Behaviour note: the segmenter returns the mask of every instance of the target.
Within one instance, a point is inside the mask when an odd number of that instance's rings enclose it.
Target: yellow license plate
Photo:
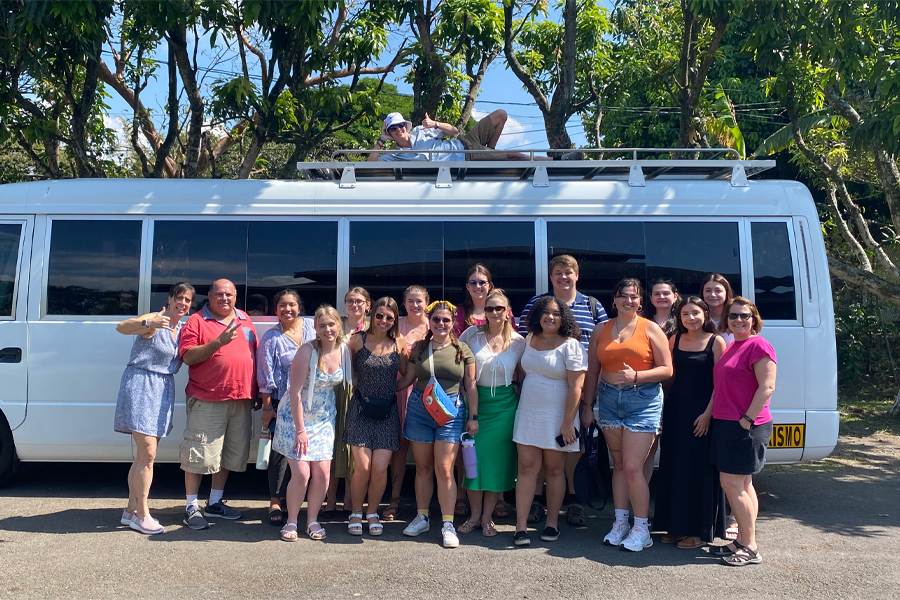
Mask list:
[[[804,447],[805,433],[805,424],[777,424],[773,426],[773,432],[767,448],[800,448]]]

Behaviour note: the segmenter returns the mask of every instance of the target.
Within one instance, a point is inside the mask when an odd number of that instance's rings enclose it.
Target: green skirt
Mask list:
[[[331,468],[331,478],[351,478],[353,469],[352,456],[349,445],[343,442],[347,410],[353,391],[352,385],[343,384],[335,387],[336,408],[337,412],[335,426],[335,438],[334,453]]]
[[[466,478],[462,484],[465,489],[499,492],[504,492],[515,487],[517,472],[517,448],[512,439],[518,397],[512,385],[496,387],[492,396],[490,387],[478,386],[478,417],[479,431],[475,437],[478,477],[472,479]]]

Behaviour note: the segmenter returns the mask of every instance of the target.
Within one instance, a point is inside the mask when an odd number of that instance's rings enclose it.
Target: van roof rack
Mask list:
[[[347,160],[354,155],[368,155],[385,151],[366,149],[338,150],[332,154],[330,162],[297,162],[300,178],[339,181],[342,188],[354,188],[359,180],[382,181],[434,181],[437,188],[451,188],[454,181],[475,180],[479,181],[530,180],[535,187],[548,187],[551,181],[601,180],[606,181],[627,181],[631,187],[643,187],[647,180],[657,179],[674,180],[727,180],[735,187],[747,187],[748,178],[776,166],[775,160],[743,160],[736,150],[727,148],[605,148],[601,149],[578,149],[586,155],[584,160],[535,161],[535,153],[561,153],[559,149],[527,150],[521,153],[529,155],[530,160],[469,160],[467,155],[499,152],[495,150],[466,151],[467,159],[460,161],[432,161],[436,154],[460,154],[460,151],[434,150],[391,150],[392,154],[428,154],[431,160],[413,160],[368,162]]]

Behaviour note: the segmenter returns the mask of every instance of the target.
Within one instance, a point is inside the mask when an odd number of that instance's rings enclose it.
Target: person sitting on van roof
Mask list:
[[[385,119],[380,138],[376,142],[374,150],[383,150],[387,141],[394,141],[400,149],[410,149],[422,151],[434,150],[449,151],[457,150],[461,152],[419,153],[370,153],[367,161],[398,161],[421,160],[446,161],[479,160],[532,160],[531,155],[511,151],[479,152],[463,154],[462,150],[491,150],[495,148],[507,120],[507,112],[499,108],[477,122],[471,130],[463,134],[452,124],[435,121],[426,114],[420,126],[413,128],[411,122],[406,120],[400,112],[390,113]],[[583,152],[570,152],[557,157],[534,157],[533,160],[583,160]],[[444,136],[458,136],[457,139],[448,139]]]

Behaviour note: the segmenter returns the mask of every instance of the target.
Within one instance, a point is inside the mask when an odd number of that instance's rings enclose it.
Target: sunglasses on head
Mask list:
[[[502,313],[508,310],[508,308],[504,306],[486,306],[484,310],[486,314],[487,313]]]
[[[395,321],[395,317],[391,315],[387,315],[379,312],[375,314],[375,319],[378,320],[385,320],[390,323],[394,322]]]
[[[431,321],[436,324],[448,324],[452,322],[452,319],[448,318],[433,317],[432,316]]]
[[[407,126],[406,125],[405,123],[402,123],[398,124],[392,125],[387,128],[387,132],[389,133],[393,133],[399,129],[403,129]]]
[[[727,317],[731,320],[746,320],[748,321],[752,319],[752,313],[728,313]]]

